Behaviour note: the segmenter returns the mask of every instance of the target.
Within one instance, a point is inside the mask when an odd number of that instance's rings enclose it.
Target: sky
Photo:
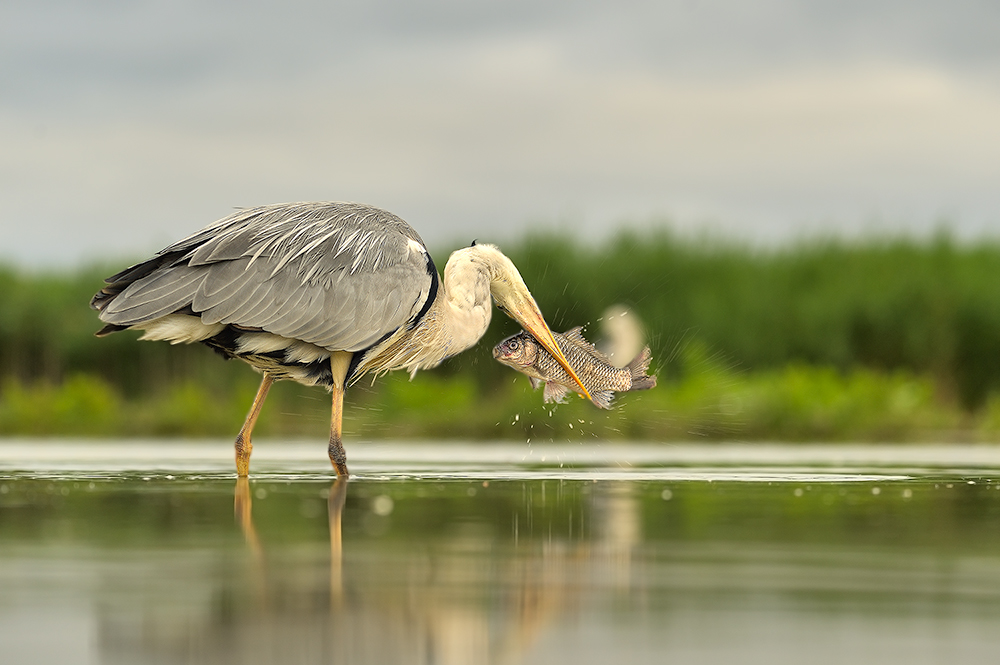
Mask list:
[[[0,11],[0,260],[26,266],[70,266],[114,259],[139,259],[241,207],[297,200],[346,200],[375,204],[406,218],[433,249],[463,246],[474,238],[504,244],[535,230],[567,231],[598,243],[622,227],[669,226],[676,230],[773,244],[812,235],[927,234],[946,226],[962,238],[1000,237],[1000,4],[993,0],[774,0],[462,1],[304,0],[225,2],[215,0],[3,0]]]

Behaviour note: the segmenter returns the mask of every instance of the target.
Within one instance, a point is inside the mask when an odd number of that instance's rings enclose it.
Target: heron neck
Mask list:
[[[488,275],[484,271],[471,275],[452,276],[452,271],[446,269],[445,277],[433,303],[411,329],[405,326],[379,345],[368,352],[360,364],[356,376],[369,372],[379,373],[395,369],[405,369],[412,374],[419,370],[435,367],[444,360],[475,345],[486,331],[491,318],[492,308]]]
[[[442,341],[448,349],[447,357],[468,349],[475,345],[485,333],[490,323],[492,311],[492,303],[487,289],[485,297],[471,302],[461,298],[445,298],[441,310],[441,324]]]

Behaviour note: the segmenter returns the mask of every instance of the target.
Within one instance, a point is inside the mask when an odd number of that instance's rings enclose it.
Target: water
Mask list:
[[[4,663],[602,663],[942,663],[992,661],[1000,646],[1000,448],[985,446],[582,445],[349,443],[352,478],[346,483],[332,481],[322,442],[257,441],[248,483],[235,480],[230,442],[0,442],[0,660]]]

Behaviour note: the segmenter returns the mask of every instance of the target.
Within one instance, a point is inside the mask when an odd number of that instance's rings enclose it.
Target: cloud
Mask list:
[[[12,3],[0,25],[0,79],[9,92],[0,101],[0,224],[19,239],[3,247],[3,256],[30,263],[69,262],[105,254],[147,253],[241,206],[300,199],[349,199],[378,204],[404,216],[438,247],[493,232],[501,242],[546,221],[571,220],[582,235],[599,238],[619,222],[669,214],[678,225],[696,227],[710,219],[726,232],[768,239],[787,237],[803,229],[864,229],[875,216],[919,231],[950,215],[971,234],[990,230],[998,221],[1000,164],[1000,88],[994,82],[999,47],[985,37],[998,11],[992,4],[763,2],[759,3],[473,3],[442,1],[400,11],[395,3],[337,3],[249,4],[235,13],[229,3],[64,4]]]

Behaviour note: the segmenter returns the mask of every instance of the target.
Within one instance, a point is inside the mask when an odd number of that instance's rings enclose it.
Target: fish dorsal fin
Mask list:
[[[587,340],[582,334],[583,326],[577,326],[561,334],[565,339],[579,349],[591,356],[603,362],[610,362],[606,355],[597,350],[596,346]]]
[[[582,332],[583,326],[577,326],[561,334],[566,341],[574,345],[573,346],[599,362],[613,365],[610,359],[603,353],[598,350],[595,345],[584,338]]]

